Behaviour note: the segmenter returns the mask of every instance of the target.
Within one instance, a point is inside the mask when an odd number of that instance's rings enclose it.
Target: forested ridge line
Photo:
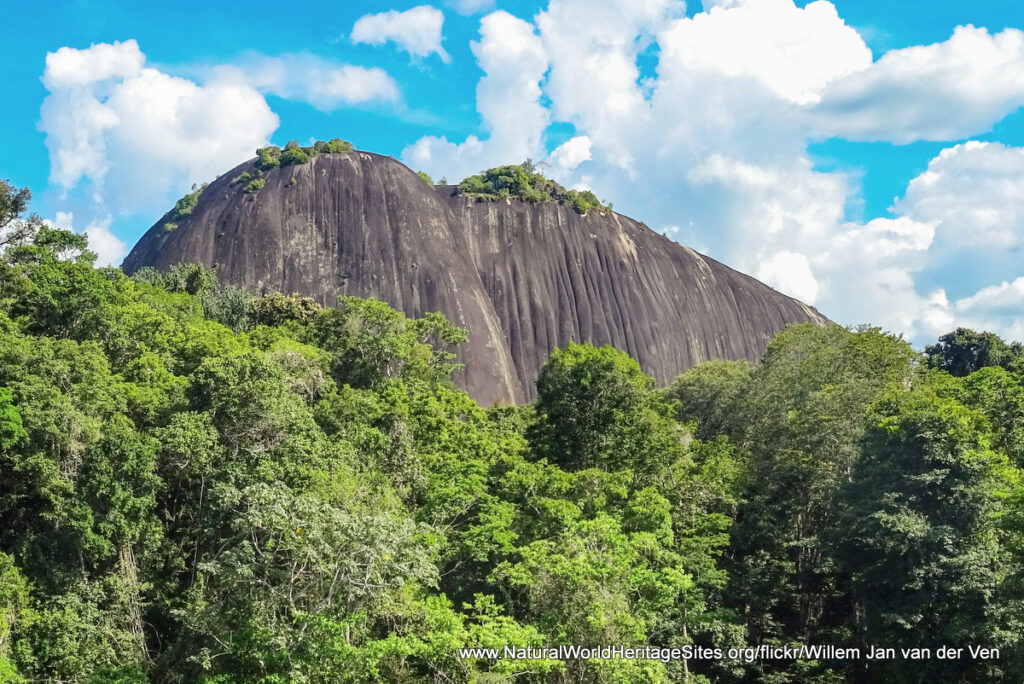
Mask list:
[[[481,407],[452,384],[453,350],[467,335],[436,314],[412,320],[380,301],[345,298],[332,308],[286,293],[259,297],[218,282],[214,272],[186,263],[164,273],[97,268],[84,237],[50,227],[26,211],[29,196],[3,183],[0,194],[0,682],[1020,682],[1024,677],[1024,367],[1020,347],[983,333],[955,330],[922,353],[879,329],[792,325],[773,339],[759,363],[713,361],[696,367],[664,390],[619,350],[576,343],[555,351],[542,369],[533,404]],[[1000,658],[852,660],[519,660],[457,657],[460,649],[643,646],[719,649],[805,645],[857,648],[998,647]]]

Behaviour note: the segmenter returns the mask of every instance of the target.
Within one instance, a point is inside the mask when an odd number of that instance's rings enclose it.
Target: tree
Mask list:
[[[353,146],[351,142],[346,141],[336,138],[329,140],[327,146],[328,152],[334,154],[347,154],[353,150]]]
[[[322,307],[312,298],[302,296],[296,293],[289,296],[278,293],[272,293],[262,297],[252,299],[249,303],[248,320],[251,325],[279,326],[288,321],[295,321],[301,324],[307,324],[313,321]]]
[[[34,214],[26,219],[22,219],[32,195],[28,188],[15,189],[7,180],[0,180],[0,250],[9,246],[24,244],[28,242],[44,224],[40,218]]]
[[[1009,676],[1020,680],[1024,675],[1024,648],[1020,648],[1021,635],[1024,634],[1024,575],[1024,483],[1019,482],[1015,492],[1006,501],[1007,514],[1002,523],[1006,534],[1005,545],[1008,552],[1007,566],[1008,572],[997,593],[996,599],[1003,615],[1009,616],[1005,630],[1016,642],[1016,648],[1010,652],[1006,669]]]
[[[81,339],[97,334],[107,319],[107,310],[116,298],[111,279],[92,266],[97,255],[87,250],[88,242],[84,235],[42,226],[27,243],[10,246],[4,254],[5,268],[0,268],[0,299],[9,298],[8,315],[16,319],[22,318],[30,323],[30,332],[60,338]]]
[[[266,147],[256,149],[257,159],[255,165],[256,169],[261,172],[276,168],[280,166],[280,158],[282,151],[280,147],[271,145]]]
[[[19,413],[13,403],[11,390],[0,386],[0,449],[6,449],[12,447],[21,439],[27,436]]]
[[[0,180],[0,230],[7,228],[12,222],[20,217],[25,211],[31,198],[31,191],[27,188],[16,189],[6,180]]]
[[[681,434],[669,418],[672,409],[654,390],[654,380],[640,369],[639,364],[627,355],[610,347],[570,343],[565,349],[556,349],[542,368],[537,384],[538,396],[536,404],[537,422],[528,435],[536,454],[569,471],[590,468],[613,470],[627,468],[650,472],[661,459],[669,463],[681,448]]]
[[[279,163],[281,167],[292,165],[301,165],[310,162],[310,156],[293,140],[281,154],[279,158]],[[293,147],[292,143],[295,143]]]
[[[450,324],[441,314],[433,313],[418,319],[410,319],[379,300],[344,297],[339,303],[339,308],[324,310],[314,321],[306,339],[333,354],[332,371],[337,382],[355,387],[372,387],[389,378],[421,379],[433,383],[450,383],[451,374],[461,366],[452,363],[454,356],[449,350],[465,341],[467,332]]]
[[[772,339],[761,363],[710,362],[684,375],[665,392],[632,359],[609,347],[574,344],[554,352],[542,371],[536,404],[483,409],[452,383],[453,350],[467,335],[436,313],[411,319],[381,301],[347,298],[328,308],[300,296],[258,296],[220,284],[213,270],[188,264],[126,276],[114,268],[95,268],[86,238],[38,224],[0,252],[0,681],[221,682],[634,682],[1020,681],[1024,672],[1024,491],[1019,470],[1021,391],[1020,366],[980,368],[963,379],[919,366],[908,344],[874,329],[795,326]],[[743,663],[695,659],[672,662],[459,657],[459,649],[588,644],[727,647],[792,643],[869,644],[978,644],[1002,649],[999,661],[940,660],[846,665],[820,661]],[[291,151],[332,154],[331,142]]]
[[[841,561],[849,571],[856,599],[861,607],[857,638],[862,645],[899,644],[936,649],[945,646],[965,648],[961,659],[888,660],[869,663],[867,673],[873,681],[921,682],[990,679],[999,676],[999,662],[972,659],[965,653],[968,645],[1001,643],[994,593],[1005,571],[996,533],[996,513],[1004,507],[1002,501],[1012,489],[1014,476],[1006,458],[990,449],[983,418],[954,400],[934,395],[927,386],[909,391],[897,390],[878,403],[873,409],[860,458],[841,494],[841,517],[833,532]]]
[[[839,486],[848,476],[860,452],[866,410],[881,394],[912,381],[914,353],[906,342],[868,327],[853,332],[836,326],[821,327],[807,324],[789,327],[774,338],[730,411],[724,432],[737,447],[739,459],[747,464],[746,485],[733,529],[730,552],[728,602],[745,619],[748,639],[754,643],[843,643],[848,636],[851,606],[843,591],[841,573],[832,554],[822,544],[821,535],[835,524],[835,499]],[[825,664],[803,664],[809,669],[780,672],[777,664],[757,665],[757,678],[778,677],[780,682],[836,677]]]
[[[580,214],[585,214],[593,207],[604,213],[611,211],[611,204],[603,205],[593,192],[589,191],[566,190],[561,186],[540,174],[531,160],[527,160],[521,164],[496,167],[466,178],[456,187],[459,193],[483,199],[504,199],[515,198],[534,203],[556,201],[571,207]]]
[[[0,681],[14,683],[26,681],[19,671],[12,652],[19,646],[13,643],[12,635],[25,621],[31,621],[34,617],[30,610],[30,589],[26,580],[15,564],[12,557],[0,552]]]
[[[997,366],[989,366],[976,371],[964,378],[961,399],[966,405],[978,411],[988,419],[992,427],[990,437],[993,446],[1010,457],[1017,466],[1024,468],[1024,385],[1020,375],[1009,372]]]
[[[190,215],[198,203],[199,198],[208,185],[208,183],[200,184],[193,184],[191,192],[185,195],[176,202],[175,206],[162,217],[158,223],[162,223],[167,231],[174,230],[178,227],[178,223]]]
[[[508,511],[515,552],[506,549],[495,573],[504,580],[504,594],[514,616],[542,627],[558,643],[600,642],[640,643],[646,640],[673,646],[736,644],[740,638],[734,615],[721,604],[726,579],[717,562],[726,545],[739,472],[727,441],[697,442],[672,418],[673,407],[633,359],[611,348],[572,344],[554,352],[540,374],[534,422],[526,431],[533,463],[502,461],[495,493],[515,506]],[[600,668],[584,663],[572,668],[573,676],[598,681],[637,678],[689,677],[695,670],[710,673],[718,665],[679,663],[645,673]]]
[[[677,416],[684,422],[695,421],[697,425],[697,437],[704,439],[725,433],[742,407],[737,404],[750,380],[753,367],[748,361],[728,361],[716,360],[703,363],[681,375],[666,391],[666,398],[678,402]]]
[[[1009,346],[998,336],[993,333],[976,331],[964,328],[957,329],[940,337],[937,344],[927,346],[924,353],[931,367],[946,371],[957,377],[964,377],[984,367],[996,366],[1006,368],[1023,355],[1019,345]]]

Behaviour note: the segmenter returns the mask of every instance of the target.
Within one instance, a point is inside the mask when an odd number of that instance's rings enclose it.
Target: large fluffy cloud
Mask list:
[[[548,163],[553,166],[553,172],[557,175],[563,176],[573,170],[583,162],[591,159],[591,141],[589,137],[585,136],[575,136],[563,143],[553,150],[549,156]]]
[[[819,105],[810,112],[810,124],[819,133],[855,140],[875,140],[906,143],[916,140],[953,140],[985,132],[995,123],[1024,104],[1024,32],[1010,28],[992,36],[985,28],[962,26],[955,29],[953,36],[945,42],[890,51],[873,64],[831,84],[821,92]]]
[[[1007,147],[999,143],[970,141],[944,150],[929,163],[927,170],[909,183],[905,196],[895,204],[898,211],[938,225],[948,251],[960,253],[976,251],[997,252],[1018,250],[1024,242],[1024,148]]]
[[[65,47],[47,55],[43,83],[50,93],[42,104],[39,127],[45,134],[51,162],[51,179],[67,192],[83,179],[90,180],[97,200],[124,213],[163,204],[169,191],[210,178],[251,155],[254,146],[266,140],[279,121],[256,88],[235,79],[214,80],[202,86],[146,66],[145,59],[135,40],[79,50]]]
[[[449,56],[442,46],[443,13],[435,7],[424,5],[400,12],[394,10],[376,14],[366,15],[357,20],[352,28],[351,39],[354,43],[366,43],[374,45],[382,45],[388,42],[393,42],[414,57],[424,58],[436,53],[445,63],[449,61]]]
[[[862,224],[848,222],[844,207],[858,196],[857,178],[818,170],[807,152],[810,141],[833,135],[856,140],[954,140],[986,132],[995,122],[1024,103],[1024,33],[1010,29],[994,35],[980,28],[961,27],[945,42],[891,51],[875,61],[860,35],[824,0],[798,7],[792,0],[704,0],[704,11],[687,18],[682,1],[551,0],[530,26],[501,13],[502,21],[534,45],[534,26],[539,40],[521,74],[510,74],[476,54],[486,74],[476,101],[482,113],[510,103],[522,107],[518,128],[483,117],[491,137],[455,145],[438,138],[423,138],[404,152],[407,161],[457,178],[480,167],[545,154],[524,141],[539,139],[547,119],[574,125],[575,137],[549,153],[550,171],[567,185],[587,184],[623,210],[812,304],[842,323],[874,322],[924,339],[961,320],[985,320],[1008,332],[1024,315],[989,306],[985,317],[970,313],[993,301],[1010,299],[1022,270],[1017,249],[1022,219],[1019,188],[1024,186],[1021,150],[977,143],[953,146],[938,156],[887,214]],[[534,87],[539,82],[547,103]]]
[[[683,73],[711,71],[732,79],[751,79],[782,99],[798,104],[818,103],[824,86],[839,78],[866,68],[872,63],[871,53],[857,32],[842,21],[833,5],[822,1],[811,2],[804,8],[798,8],[789,0],[760,0],[751,2],[712,6],[708,12],[672,24],[658,37],[665,49],[663,56],[666,66]]]
[[[113,219],[109,216],[104,219],[90,222],[83,231],[88,239],[89,249],[97,254],[97,264],[107,266],[118,266],[126,255],[128,251],[126,243],[113,234],[109,228]]]
[[[201,68],[202,82],[179,77],[149,66],[136,41],[132,40],[77,49],[65,47],[47,55],[43,83],[49,92],[41,107],[40,129],[45,133],[51,161],[50,178],[66,197],[63,208],[73,208],[88,226],[84,231],[104,264],[123,257],[124,245],[111,231],[111,216],[140,213],[156,216],[194,183],[207,181],[253,155],[254,148],[265,143],[278,125],[278,118],[265,101],[265,93],[307,102],[325,111],[344,106],[400,100],[397,84],[383,70],[339,63],[306,54],[288,54],[275,57],[252,54],[233,64]]]
[[[930,162],[926,171],[911,181],[903,198],[894,203],[893,211],[916,222],[934,227],[934,238],[928,246],[915,278],[918,290],[940,289],[954,301],[947,309],[950,319],[975,324],[979,321],[1002,332],[1018,331],[1024,322],[1024,299],[1017,299],[1015,307],[991,308],[992,296],[997,290],[1005,294],[1017,291],[1003,286],[1017,281],[1024,273],[1021,256],[1024,245],[1024,193],[1024,148],[1007,147],[1001,144],[971,141],[945,149]]]
[[[841,323],[873,322],[925,339],[962,322],[1020,335],[1024,313],[1014,303],[1024,285],[1020,256],[1024,233],[1024,150],[993,143],[954,143],[985,132],[1024,102],[1024,32],[960,26],[945,42],[890,51],[875,61],[861,37],[826,0],[796,6],[793,0],[704,0],[704,11],[688,17],[682,0],[552,0],[530,21],[499,10],[483,17],[472,51],[483,73],[475,94],[483,134],[456,141],[429,135],[409,145],[401,156],[413,167],[455,180],[487,167],[530,157],[547,161],[549,172],[570,187],[590,187],[623,211],[811,303]],[[262,96],[267,93],[307,101],[321,109],[401,100],[397,85],[386,73],[306,55],[253,56],[229,66],[208,69],[202,81],[179,78],[150,67],[133,41],[78,50],[64,48],[48,56],[44,83],[50,92],[41,112],[56,185],[66,189],[84,186],[103,206],[90,224],[99,244],[106,215],[113,211],[166,206],[167,194],[214,175],[250,154],[278,125]],[[918,140],[950,141],[884,215],[851,223],[844,209],[858,194],[857,177],[819,171],[808,154],[808,143],[829,136],[900,143]],[[438,9],[424,7],[363,17],[352,31],[355,42],[394,42],[415,56],[441,55],[443,16]],[[468,13],[490,4],[481,0],[453,0],[448,4]],[[561,124],[557,147],[544,139],[551,123]]]
[[[834,227],[814,234],[805,231],[792,248],[810,265],[810,273],[793,253],[781,251],[764,260],[756,275],[797,296],[803,296],[843,322],[871,322],[907,334],[922,343],[958,325],[978,327],[1020,337],[1024,323],[1024,299],[1016,296],[1024,285],[1021,248],[1024,243],[1024,198],[1018,189],[1024,186],[1024,149],[973,141],[943,149],[920,175],[910,181],[903,197],[895,201],[888,217],[877,218],[864,225],[834,222]]]
[[[403,150],[402,159],[415,168],[424,170],[436,177],[447,176],[453,179],[459,179],[489,166],[541,156],[543,152],[542,135],[550,120],[549,112],[541,102],[540,81],[548,67],[547,57],[532,25],[502,10],[488,15],[481,21],[480,40],[471,44],[471,49],[485,75],[479,82],[476,92],[477,108],[489,137],[483,140],[473,135],[461,143],[449,142],[446,137],[425,137]]]

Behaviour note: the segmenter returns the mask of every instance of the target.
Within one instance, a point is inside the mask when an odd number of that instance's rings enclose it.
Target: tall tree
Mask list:
[[[565,349],[556,349],[542,369],[537,383],[536,422],[528,436],[536,454],[567,470],[594,468],[613,470],[628,467],[650,472],[655,469],[660,458],[665,464],[680,452],[680,436],[671,418],[671,407],[654,390],[654,380],[642,371],[636,361],[609,346],[570,343]]]
[[[847,637],[850,606],[840,587],[839,569],[819,536],[834,524],[836,491],[857,460],[865,410],[885,391],[911,381],[915,352],[903,341],[868,327],[854,332],[836,326],[822,327],[808,325],[790,327],[773,339],[736,405],[726,430],[747,465],[747,487],[732,536],[729,595],[733,607],[745,618],[749,639],[755,643],[841,643]],[[778,664],[767,663],[757,677],[777,676],[780,681],[809,681],[818,675],[826,679],[834,675],[822,670],[776,672]]]
[[[999,540],[997,515],[1004,507],[1003,500],[1014,488],[1015,475],[1005,456],[990,449],[984,418],[952,399],[939,397],[926,386],[890,394],[874,408],[862,443],[864,451],[842,492],[840,521],[834,528],[840,560],[848,570],[859,607],[858,640],[866,649],[870,644],[931,648],[933,657],[925,660],[895,659],[868,663],[865,674],[872,681],[928,682],[989,680],[1002,674],[1000,661],[972,659],[966,649],[973,645],[1020,647],[1018,643],[1009,644],[1001,637],[996,592],[1007,570]],[[942,646],[962,648],[960,658],[941,659],[936,654]]]
[[[1018,467],[1024,467],[1024,382],[1020,373],[1011,373],[999,367],[986,367],[972,373],[963,379],[962,401],[972,408],[979,411],[989,420],[991,427],[991,440],[994,447],[1007,454]]]
[[[941,336],[936,345],[930,345],[925,348],[925,354],[931,367],[946,371],[956,377],[964,377],[984,367],[996,366],[1007,368],[1023,354],[1019,344],[1008,345],[998,335],[988,332],[979,332],[965,328],[958,328]]]
[[[696,436],[704,439],[726,433],[733,422],[735,414],[743,408],[737,404],[750,381],[754,366],[747,361],[732,361],[714,360],[699,365],[681,375],[666,391],[667,398],[678,402],[677,414],[680,420],[696,422]]]

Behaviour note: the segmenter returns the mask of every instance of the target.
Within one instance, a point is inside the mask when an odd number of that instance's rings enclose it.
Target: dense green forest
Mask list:
[[[1020,349],[992,335],[956,330],[922,353],[876,328],[793,326],[778,334],[758,364],[717,361],[697,366],[664,390],[619,350],[577,344],[553,352],[538,381],[538,399],[530,406],[481,408],[453,384],[453,351],[466,334],[435,314],[414,321],[376,300],[342,299],[334,309],[297,296],[251,294],[218,283],[214,272],[185,264],[165,273],[97,268],[84,238],[24,216],[29,195],[3,184],[0,206],[0,682],[1019,682],[1024,680],[1024,489],[1024,363]],[[687,657],[643,660],[459,658],[459,648],[537,648],[567,645],[687,647]],[[716,657],[707,651],[802,645],[933,649],[927,659]],[[999,648],[999,657],[971,657],[968,646]],[[959,657],[938,658],[942,646],[964,648]]]

